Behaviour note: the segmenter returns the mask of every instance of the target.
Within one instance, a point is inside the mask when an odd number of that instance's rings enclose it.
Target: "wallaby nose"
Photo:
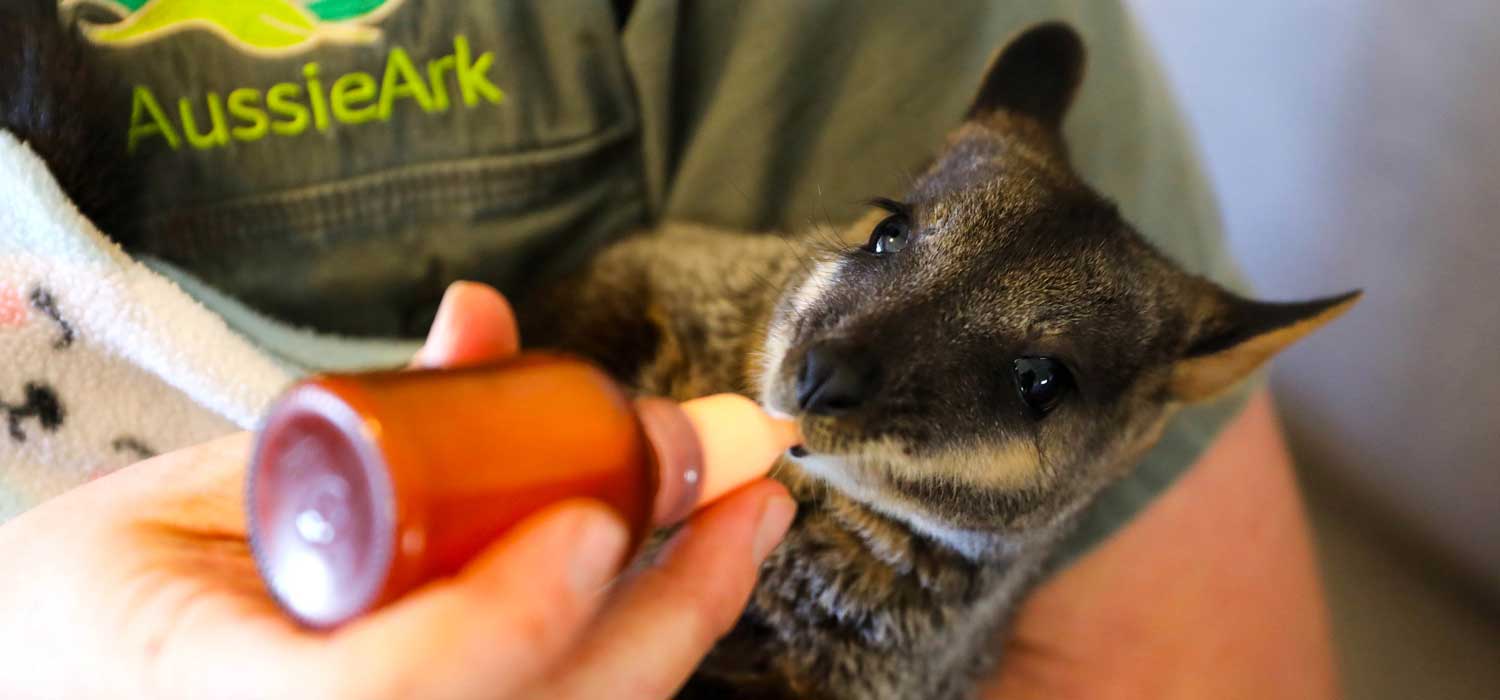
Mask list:
[[[799,408],[804,412],[817,415],[837,415],[849,412],[859,407],[873,395],[878,386],[878,367],[868,354],[848,348],[841,348],[826,344],[817,344],[807,350],[797,377],[795,389]]]

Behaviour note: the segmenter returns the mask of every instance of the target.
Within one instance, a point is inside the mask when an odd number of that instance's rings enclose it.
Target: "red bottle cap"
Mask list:
[[[309,383],[296,386],[280,400],[263,427],[253,458],[249,485],[252,550],[269,587],[283,606],[304,622],[316,626],[332,625],[372,607],[382,592],[395,553],[396,500],[385,459],[364,421],[348,404],[322,386]]]

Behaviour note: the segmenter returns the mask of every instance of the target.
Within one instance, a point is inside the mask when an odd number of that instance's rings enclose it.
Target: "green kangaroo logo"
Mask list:
[[[120,18],[118,22],[85,25],[85,34],[96,44],[125,47],[145,44],[182,31],[197,29],[209,31],[244,53],[262,56],[284,56],[305,51],[323,43],[368,44],[377,41],[382,35],[375,25],[402,4],[403,0],[314,0],[310,2],[291,0],[65,0],[63,4],[88,4],[105,8]]]

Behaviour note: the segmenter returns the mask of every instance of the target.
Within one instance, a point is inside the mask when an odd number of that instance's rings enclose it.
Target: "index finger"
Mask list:
[[[532,696],[571,700],[590,700],[594,698],[666,698],[680,688],[716,641],[733,627],[751,594],[761,562],[787,531],[796,509],[784,487],[768,479],[745,487],[694,516],[662,553],[662,560],[626,582],[616,598],[609,603],[567,665],[556,670],[546,687],[536,689]]]

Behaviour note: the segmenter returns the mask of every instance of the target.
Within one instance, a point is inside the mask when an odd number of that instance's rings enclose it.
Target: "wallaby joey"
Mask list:
[[[748,608],[682,693],[689,697],[773,697],[923,700],[968,697],[977,676],[996,661],[999,633],[1043,561],[1091,498],[1138,463],[1178,406],[1212,397],[1237,383],[1281,349],[1349,309],[1359,293],[1293,304],[1250,301],[1181,269],[1138,235],[1111,204],[1080,180],[1070,167],[1059,126],[1083,75],[1084,47],[1073,29],[1053,22],[1022,32],[994,58],[967,114],[931,167],[898,199],[881,199],[863,219],[836,236],[788,238],[668,224],[605,249],[576,274],[521,306],[527,344],[562,348],[590,357],[642,391],[682,398],[738,390],[799,421],[807,442],[774,471],[799,501],[799,515],[785,542],[768,558]]]

